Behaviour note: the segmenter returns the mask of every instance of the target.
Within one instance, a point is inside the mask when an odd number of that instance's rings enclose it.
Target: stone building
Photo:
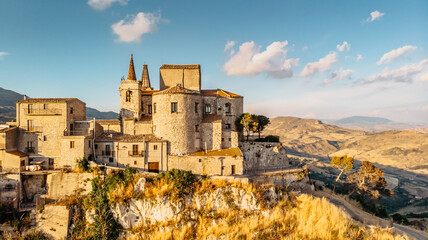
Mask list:
[[[101,120],[93,119],[86,120],[86,104],[75,98],[29,98],[16,102],[16,121],[0,129],[0,165],[3,171],[11,172],[45,170],[52,170],[62,168],[74,168],[78,159],[86,158],[102,165],[125,168],[129,166],[148,171],[165,171],[175,168],[190,170],[197,174],[218,175],[241,175],[250,170],[254,171],[260,165],[265,169],[286,166],[288,162],[284,148],[267,158],[268,164],[258,163],[259,158],[243,153],[239,146],[240,135],[235,126],[235,122],[243,112],[243,97],[222,89],[201,89],[201,65],[162,65],[160,69],[160,83],[159,90],[152,89],[147,65],[143,66],[141,78],[137,81],[132,54],[127,78],[120,81],[119,91],[121,108],[118,119]]]

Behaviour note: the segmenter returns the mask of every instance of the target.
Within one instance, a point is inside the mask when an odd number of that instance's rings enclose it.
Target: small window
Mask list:
[[[227,113],[231,113],[231,104],[230,103],[226,103],[225,106],[225,112]]]
[[[131,102],[132,91],[128,90],[126,93],[126,102]]]
[[[113,157],[109,157],[109,161],[111,164],[114,160]]]
[[[47,135],[43,136],[44,141],[47,141],[47,136],[45,136]]]
[[[224,138],[222,138],[222,143],[224,140]]]
[[[98,144],[96,144],[94,145],[95,149],[98,149]]]
[[[231,128],[231,124],[227,123],[226,125],[225,123],[225,129],[230,129]]]
[[[202,161],[202,159],[199,159],[199,163],[203,162]]]
[[[134,157],[136,155],[138,155],[138,145],[133,145],[133,153]]]
[[[152,105],[148,105],[148,114],[152,114]]]
[[[155,151],[156,150],[158,149],[158,146],[156,145],[153,146]]]
[[[27,130],[30,131],[34,131],[34,120],[27,120]]]
[[[75,148],[75,142],[74,141],[70,141],[70,148]]]
[[[34,113],[33,112],[33,104],[28,104],[28,114]]]
[[[134,161],[134,165],[137,165],[137,161]]]
[[[231,175],[234,175],[235,173],[235,165],[231,165]]]
[[[211,113],[211,104],[205,104],[205,113]]]
[[[43,104],[43,109],[46,109],[44,110],[49,109],[49,104]]]
[[[70,114],[73,114],[73,110],[74,110],[72,106],[70,109]]]
[[[171,105],[171,113],[173,113],[177,112],[178,107],[178,103],[176,102],[172,102]]]
[[[91,141],[89,139],[88,143],[88,147],[91,148]]]
[[[199,132],[199,125],[195,125],[195,132]]]
[[[141,103],[141,111],[144,112],[144,104],[142,100]]]
[[[231,138],[227,139],[230,141],[228,142],[231,142]]]
[[[195,113],[198,113],[198,109],[199,103],[195,103]]]

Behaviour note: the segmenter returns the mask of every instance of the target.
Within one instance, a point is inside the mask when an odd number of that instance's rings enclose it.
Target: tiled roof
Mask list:
[[[212,114],[207,114],[203,116],[203,123],[209,123],[214,122],[221,121],[222,117],[220,115]]]
[[[64,103],[77,100],[77,101],[81,101],[79,99],[75,98],[30,98],[22,100],[16,102],[21,103],[46,103],[44,102],[51,103]]]
[[[195,153],[188,155],[191,156],[243,156],[243,155],[241,151],[238,147],[234,147],[236,148],[232,148],[217,150],[210,150],[205,153],[205,151],[195,152]]]
[[[128,73],[127,80],[136,80],[136,76],[135,71],[133,60],[133,55],[131,54],[130,64],[129,65],[129,69]]]
[[[155,93],[159,92],[159,90],[145,90],[141,92],[141,95],[145,96],[152,95]]]
[[[120,123],[121,122],[117,119],[99,119],[101,120],[96,120],[96,123],[98,123],[102,125],[119,125]]]
[[[16,126],[2,125],[5,127],[1,127],[0,125],[0,133],[1,133],[5,132],[14,128],[16,128]]]
[[[100,136],[96,138],[96,142],[114,142],[118,141],[123,142],[142,142],[143,140],[147,142],[150,141],[163,141],[152,134],[140,135],[123,135],[119,133],[104,133]]]
[[[217,89],[213,90],[201,90],[201,95],[206,96],[216,96],[230,98],[238,98],[242,97],[242,96],[220,89]]]
[[[161,94],[174,94],[178,93],[183,94],[199,94],[197,93],[199,92],[188,89],[187,89],[181,86],[177,85],[178,86],[171,87],[154,94],[154,95]]]
[[[15,150],[11,151],[7,151],[5,152],[16,156],[23,157],[28,156],[28,155],[20,151]]]
[[[199,64],[187,65],[174,65],[168,64],[164,64],[159,68],[162,69],[200,69],[200,65]]]

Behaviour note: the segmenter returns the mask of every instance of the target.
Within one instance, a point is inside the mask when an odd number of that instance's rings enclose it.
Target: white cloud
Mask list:
[[[88,2],[87,2],[90,7],[96,10],[100,10],[101,11],[106,9],[110,7],[113,3],[117,2],[123,5],[126,5],[128,1],[129,0],[88,0]]]
[[[358,62],[363,59],[363,56],[360,54],[358,54],[356,58],[357,63]]]
[[[372,22],[377,19],[381,18],[385,13],[382,13],[376,10],[376,11],[371,12],[370,14],[371,16],[365,20],[368,22]]]
[[[400,57],[405,56],[405,54],[411,51],[413,51],[417,49],[417,46],[407,45],[390,51],[384,54],[381,58],[377,63],[379,65],[384,63],[388,63]]]
[[[416,81],[421,82],[428,82],[428,71],[426,72],[421,74],[416,80]]]
[[[224,51],[226,51],[230,49],[235,45],[235,41],[227,41],[226,45],[225,46]]]
[[[414,81],[416,76],[422,72],[428,70],[428,59],[425,59],[418,63],[419,64],[414,64],[405,66],[398,69],[389,70],[388,68],[385,68],[382,73],[373,75],[366,78],[363,78],[358,82],[363,83],[371,83],[383,81],[398,82],[405,82],[410,83]]]
[[[341,70],[333,71],[329,77],[324,80],[324,84],[332,83],[333,82],[343,80],[349,78],[350,78],[350,76],[354,71],[355,70],[348,69],[342,70],[344,69],[339,69]]]
[[[320,59],[316,62],[311,62],[307,64],[299,75],[304,77],[311,76],[317,73],[321,73],[330,70],[331,66],[333,66],[336,62],[337,64],[337,54],[336,52],[332,52]]]
[[[308,46],[304,46],[302,49],[303,52],[308,50]]]
[[[9,55],[9,53],[5,52],[0,52],[0,57],[3,56]]]
[[[264,72],[269,76],[275,78],[285,78],[293,76],[292,65],[298,65],[299,61],[299,58],[291,59],[287,59],[287,50],[284,48],[288,45],[288,41],[279,42],[279,41],[273,43],[266,47],[265,51],[260,52],[261,47],[256,45],[253,40],[250,42],[246,42],[241,45],[238,52],[231,51],[230,59],[224,64],[223,69],[228,75],[249,76],[254,76]]]
[[[115,40],[121,42],[140,42],[143,34],[151,33],[157,30],[156,24],[160,21],[160,16],[153,13],[148,13],[140,12],[134,16],[128,16],[127,21],[121,20],[115,24],[111,25],[112,31],[120,37]]]
[[[338,50],[338,51],[342,52],[346,50],[346,51],[350,51],[350,44],[346,41],[344,41],[341,46],[339,43],[336,47]]]

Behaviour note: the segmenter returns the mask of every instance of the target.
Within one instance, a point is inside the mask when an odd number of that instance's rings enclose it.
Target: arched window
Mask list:
[[[128,90],[126,93],[126,102],[131,102],[132,91]]]

